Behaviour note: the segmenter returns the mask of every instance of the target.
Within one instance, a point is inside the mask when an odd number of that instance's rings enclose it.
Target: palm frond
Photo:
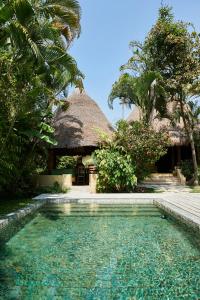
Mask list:
[[[28,22],[30,18],[34,16],[34,11],[32,6],[28,0],[15,0],[13,4],[13,7],[15,11],[16,15],[17,18],[19,22],[23,24]]]
[[[58,4],[47,4],[43,6],[44,12],[52,17],[54,25],[61,30],[63,34],[66,38],[68,41],[69,37],[69,30],[73,39],[76,35],[79,36],[80,32],[80,15],[76,13],[77,12],[65,6]]]
[[[12,7],[7,4],[1,7],[0,8],[0,25],[5,23],[6,22],[10,20],[10,19],[13,15],[13,11]]]
[[[34,56],[37,60],[43,60],[43,57],[42,57],[39,49],[35,42],[32,40],[29,34],[29,33],[25,27],[17,21],[13,21],[12,23],[11,21],[10,28],[11,36],[13,41],[19,49],[23,45],[31,50]]]
[[[76,0],[47,0],[47,4],[57,4],[62,6],[67,7],[72,10],[78,15],[79,15],[80,18],[81,14],[81,8],[79,2]]]

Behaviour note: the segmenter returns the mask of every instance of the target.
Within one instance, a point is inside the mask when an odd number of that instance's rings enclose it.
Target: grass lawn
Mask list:
[[[34,202],[34,200],[28,199],[0,199],[0,218],[2,217],[6,214],[10,213],[19,209],[26,206],[27,205]]]
[[[196,186],[194,187],[190,187],[191,189],[191,193],[200,193],[200,186]]]

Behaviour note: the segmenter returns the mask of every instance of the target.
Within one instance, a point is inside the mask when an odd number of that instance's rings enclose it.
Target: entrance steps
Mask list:
[[[79,185],[74,185],[70,188],[70,192],[77,193],[90,193],[90,189],[89,185],[83,185],[77,186]]]
[[[81,204],[76,204],[68,203],[66,204],[56,204],[58,205],[52,204],[48,205],[48,207],[44,207],[41,211],[49,217],[52,218],[80,217],[132,217],[130,218],[137,217],[161,217],[161,213],[155,205],[151,204],[132,204],[134,205],[128,204],[99,204],[95,203]]]
[[[142,184],[153,185],[171,185],[176,186],[181,185],[180,179],[176,176],[175,176],[171,173],[153,173],[143,181]]]

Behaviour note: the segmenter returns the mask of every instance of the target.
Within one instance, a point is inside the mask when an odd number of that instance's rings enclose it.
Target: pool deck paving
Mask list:
[[[39,196],[34,199],[39,200],[46,200],[52,202],[68,202],[81,203],[116,204],[131,204],[150,203],[154,204],[175,217],[181,221],[191,226],[200,232],[200,194],[191,193],[179,191],[173,192],[151,193],[144,193],[112,194],[90,194],[87,190],[83,188],[82,190],[72,190],[66,194],[44,194]]]

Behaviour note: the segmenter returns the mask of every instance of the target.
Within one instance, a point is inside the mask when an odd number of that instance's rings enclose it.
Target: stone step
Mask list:
[[[165,181],[177,181],[175,180],[179,181],[178,177],[172,177],[166,178],[168,177],[164,177],[156,178],[148,177],[144,180],[147,181],[145,180],[150,180],[155,181],[153,180],[157,181],[155,180],[160,181],[158,180],[162,181],[160,180]]]
[[[172,175],[173,176],[149,176],[145,179],[159,180],[168,180],[179,179],[177,177]]]
[[[101,204],[95,203],[64,203],[56,204],[48,203],[47,205],[42,207],[39,211],[54,210],[66,209],[64,208],[69,207],[72,209],[86,209],[90,208],[107,209],[113,208],[112,209],[136,209],[153,209],[158,208],[156,206],[150,203],[138,203],[130,204],[116,203],[112,204],[108,203],[99,203]]]
[[[150,176],[153,177],[173,177],[175,176],[171,173],[151,173]]]
[[[171,173],[164,173],[166,174],[160,173],[153,173],[145,179],[142,183],[142,184],[155,185],[180,185],[180,180],[175,176]]]
[[[98,217],[114,217],[118,216],[125,217],[134,217],[153,216],[153,217],[157,216],[161,216],[160,210],[155,206],[151,204],[149,206],[148,204],[128,205],[123,204],[117,205],[101,205],[91,204],[93,205],[87,204],[84,205],[80,204],[64,204],[62,205],[48,205],[43,207],[40,211],[41,214],[50,219],[55,219],[67,217],[91,217],[89,216]]]
[[[163,186],[161,185],[168,186],[179,186],[181,185],[180,182],[158,182],[150,181],[148,182],[142,182],[142,185],[147,186],[157,186],[155,185]]]
[[[161,216],[161,213],[157,211],[153,212],[122,212],[118,211],[120,212],[84,212],[79,212],[61,213],[47,213],[46,212],[45,217],[51,219],[56,219],[68,217],[156,217]]]
[[[115,209],[109,208],[111,209],[107,209],[89,210],[88,209],[82,210],[67,210],[69,211],[61,210],[49,210],[41,211],[41,213],[50,214],[63,214],[67,213],[74,214],[81,214],[98,213],[114,213],[112,214],[119,213],[139,213],[157,213],[158,211],[158,209],[146,209],[140,210],[134,209],[136,210],[126,209]]]
[[[163,176],[158,177],[152,176],[153,177],[150,176],[145,179],[158,180],[171,180],[178,179],[178,178],[174,176],[164,177],[165,176],[161,177]]]
[[[175,179],[176,180],[155,180],[147,179],[149,180],[144,180],[143,183],[149,183],[153,182],[156,183],[171,184],[175,183],[180,184],[180,181]]]
[[[85,185],[81,186],[74,186],[74,185],[70,188],[70,192],[76,192],[81,193],[79,192],[85,193],[89,193],[90,192],[90,188],[89,185],[83,186]]]

